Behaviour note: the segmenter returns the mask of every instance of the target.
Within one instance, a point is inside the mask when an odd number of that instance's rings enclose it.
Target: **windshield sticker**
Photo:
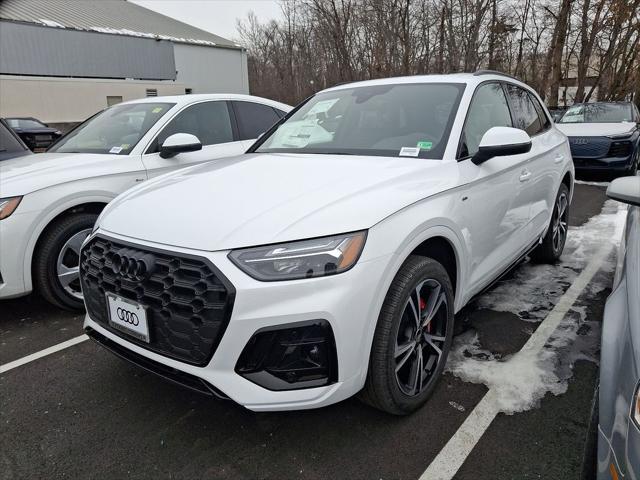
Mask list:
[[[157,107],[153,109],[152,112],[153,113],[155,114],[160,112],[164,109],[161,107]]]
[[[119,147],[124,150],[125,150],[129,148],[130,144],[123,144]]]
[[[416,157],[418,156],[420,152],[420,148],[416,147],[402,147],[399,153],[399,156],[405,156]]]
[[[417,144],[417,148],[418,148],[422,150],[431,150],[433,146],[433,142],[427,141],[419,141]]]
[[[117,154],[121,152],[123,149],[124,148],[117,146],[113,146],[109,151],[109,153],[113,154]]]
[[[326,113],[338,100],[337,98],[335,99],[320,101],[313,106],[306,115],[315,115],[321,113]]]

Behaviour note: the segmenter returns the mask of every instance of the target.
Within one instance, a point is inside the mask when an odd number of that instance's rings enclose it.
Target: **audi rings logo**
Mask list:
[[[117,317],[122,321],[126,323],[130,324],[134,326],[139,326],[139,319],[136,313],[132,312],[121,307],[118,307],[116,311]]]
[[[122,248],[113,254],[111,261],[111,266],[112,270],[115,274],[134,281],[142,281],[148,278],[153,272],[155,268],[155,258],[152,254],[142,252],[128,248]]]

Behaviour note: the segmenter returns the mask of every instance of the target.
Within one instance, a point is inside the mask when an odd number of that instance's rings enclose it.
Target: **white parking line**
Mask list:
[[[421,476],[419,480],[451,480],[457,472],[480,439],[500,411],[497,400],[498,392],[493,388],[489,390]],[[521,350],[514,357],[529,352],[537,352],[541,351],[562,320],[598,271],[612,250],[611,243],[601,247],[588,264],[582,271],[545,319],[539,326]]]
[[[79,336],[55,345],[8,363],[0,365],[0,374],[31,362],[40,358],[44,357],[62,350],[85,341],[90,338],[85,334]]]

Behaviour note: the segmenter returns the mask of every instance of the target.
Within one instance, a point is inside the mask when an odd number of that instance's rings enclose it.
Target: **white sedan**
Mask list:
[[[87,310],[85,329],[92,338],[133,362],[191,388],[228,397],[254,411],[313,408],[337,402],[361,391],[367,402],[392,414],[406,414],[420,407],[435,388],[452,341],[454,314],[528,253],[537,261],[555,262],[565,246],[574,172],[567,137],[556,129],[537,94],[520,81],[488,72],[466,74],[382,79],[339,86],[317,93],[264,135],[240,158],[185,169],[128,191],[106,208],[81,252],[81,277]]]
[[[49,301],[63,308],[74,309],[84,308],[78,275],[79,249],[105,205],[128,188],[162,174],[191,165],[243,153],[259,135],[267,130],[291,109],[287,105],[254,96],[210,94],[147,98],[120,104],[103,111],[85,122],[60,140],[45,153],[0,162],[0,299],[22,296],[36,289]],[[162,211],[177,199],[167,198],[156,207]]]

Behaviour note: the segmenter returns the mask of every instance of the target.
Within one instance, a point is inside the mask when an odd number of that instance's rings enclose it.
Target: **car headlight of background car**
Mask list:
[[[356,232],[312,239],[235,250],[229,253],[230,260],[243,271],[257,280],[266,281],[291,280],[331,275],[344,272],[351,268],[357,261],[363,249],[366,238],[366,231]]]
[[[19,196],[20,197],[12,197],[4,198],[0,199],[0,220],[4,219],[10,216],[15,210],[19,204],[23,197]]]

